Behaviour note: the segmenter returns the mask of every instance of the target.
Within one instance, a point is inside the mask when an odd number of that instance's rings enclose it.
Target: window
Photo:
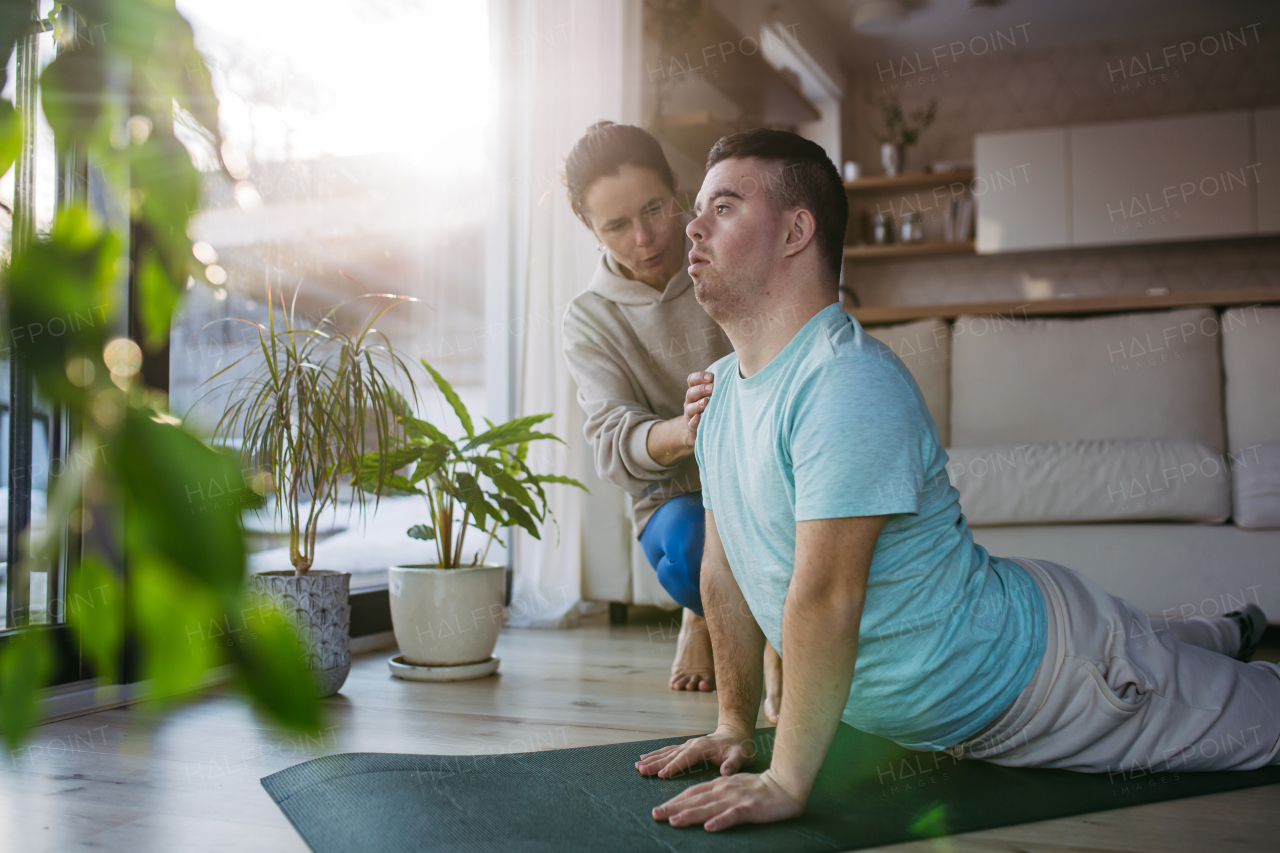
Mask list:
[[[33,539],[47,534],[45,513],[49,491],[62,471],[69,432],[65,416],[34,394],[29,373],[9,359],[11,340],[0,352],[0,496],[4,506],[3,562],[0,566],[0,587],[6,604],[4,630],[27,624],[56,624],[64,621],[61,598],[69,543],[62,534],[57,555],[51,559],[31,560],[28,532]],[[38,74],[55,57],[56,47],[47,18],[54,4],[46,0],[39,5],[43,22],[33,22],[33,33],[18,46],[10,60],[5,88],[0,96],[12,103],[23,119],[24,135],[18,160],[0,183],[0,251],[6,264],[16,241],[29,240],[48,232],[60,194],[71,190],[59,176],[75,175],[74,165],[55,153],[52,133],[39,106]],[[37,333],[41,330],[13,329],[11,335]]]
[[[225,397],[207,380],[258,346],[257,329],[239,319],[265,323],[269,311],[292,309],[312,322],[336,307],[349,322],[363,318],[372,304],[362,294],[392,293],[416,297],[419,302],[400,307],[377,325],[412,362],[424,356],[453,383],[476,417],[484,414],[484,152],[491,91],[486,3],[324,1],[302,6],[292,0],[179,0],[178,8],[194,27],[197,46],[208,59],[220,105],[220,126],[238,182],[229,180],[197,138],[184,138],[205,170],[205,203],[192,225],[208,282],[191,281],[183,309],[173,322],[169,364],[170,411],[207,435],[225,408]],[[250,547],[265,551],[287,543],[268,512],[245,521],[258,529]],[[439,423],[449,416],[433,399],[424,415]],[[327,531],[339,532],[353,520],[340,512]],[[408,541],[401,523],[393,532]]]

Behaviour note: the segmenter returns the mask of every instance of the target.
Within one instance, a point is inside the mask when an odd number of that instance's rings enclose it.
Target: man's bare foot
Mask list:
[[[764,709],[767,719],[772,723],[777,724],[782,702],[783,676],[782,662],[779,655],[767,641],[764,653],[764,670],[765,690]]]
[[[711,642],[705,618],[685,608],[678,638],[676,654],[672,667],[670,686],[672,690],[690,690],[713,691],[715,687],[714,664]]]

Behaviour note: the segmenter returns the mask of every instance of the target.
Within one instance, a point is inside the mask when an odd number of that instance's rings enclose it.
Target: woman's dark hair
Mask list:
[[[597,179],[617,174],[625,164],[652,170],[673,193],[675,189],[674,175],[657,139],[640,127],[616,124],[607,120],[594,123],[576,143],[566,159],[565,181],[572,210],[585,222],[589,222],[584,202],[585,193]]]
[[[843,257],[843,242],[848,220],[848,199],[838,171],[823,148],[812,141],[786,131],[758,128],[743,131],[721,138],[709,152],[706,167],[709,172],[718,162],[733,158],[755,158],[778,166],[776,174],[768,176],[763,189],[775,210],[807,209],[813,214],[817,227],[816,239],[820,251],[832,272],[839,277]]]

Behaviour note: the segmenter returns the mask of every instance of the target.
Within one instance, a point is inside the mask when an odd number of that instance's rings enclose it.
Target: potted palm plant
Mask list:
[[[431,563],[389,567],[389,591],[393,627],[401,654],[390,662],[393,675],[418,680],[458,680],[487,676],[497,670],[499,660],[492,655],[504,617],[505,567],[484,562],[501,529],[518,526],[540,539],[540,525],[550,516],[543,484],[560,483],[587,490],[579,481],[564,476],[533,473],[526,461],[530,442],[562,439],[534,429],[551,414],[530,415],[496,425],[486,419],[487,429],[477,432],[466,406],[445,378],[424,359],[421,363],[459,420],[465,435],[455,440],[427,421],[414,417],[403,398],[396,398],[403,441],[389,451],[368,454],[355,481],[365,490],[382,494],[421,495],[427,506],[429,522],[410,527],[408,536],[435,544],[436,559]],[[463,543],[468,527],[480,532],[484,544],[467,562]],[[388,476],[387,470],[406,471]]]
[[[368,491],[348,488],[347,472],[359,467],[372,492],[377,494],[392,472],[382,465],[383,452],[402,444],[400,409],[391,404],[404,399],[394,385],[399,379],[416,398],[413,381],[401,357],[373,324],[389,310],[410,297],[390,297],[390,302],[371,312],[369,319],[354,331],[345,330],[334,307],[313,327],[299,326],[281,299],[283,326],[277,325],[274,309],[266,326],[257,323],[260,347],[211,378],[216,380],[247,359],[254,359],[240,377],[217,387],[230,386],[229,402],[215,429],[215,439],[237,447],[245,469],[262,480],[274,495],[276,519],[287,516],[292,572],[264,572],[253,577],[257,590],[295,621],[306,644],[305,657],[322,697],[339,691],[350,669],[349,630],[349,573],[314,569],[317,529],[323,516],[348,495],[360,517],[365,512]]]

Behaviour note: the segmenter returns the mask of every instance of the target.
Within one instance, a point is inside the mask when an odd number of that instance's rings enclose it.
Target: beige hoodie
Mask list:
[[[673,466],[660,465],[647,453],[647,435],[655,423],[682,415],[689,374],[702,370],[733,350],[728,338],[695,300],[693,282],[684,268],[670,280],[662,293],[641,282],[622,277],[606,251],[586,290],[571,300],[562,323],[567,364],[578,386],[578,399],[587,416],[584,433],[591,444],[598,474],[631,494],[635,536],[639,536],[651,515],[661,504],[678,495],[702,491],[696,462],[692,455]]]

